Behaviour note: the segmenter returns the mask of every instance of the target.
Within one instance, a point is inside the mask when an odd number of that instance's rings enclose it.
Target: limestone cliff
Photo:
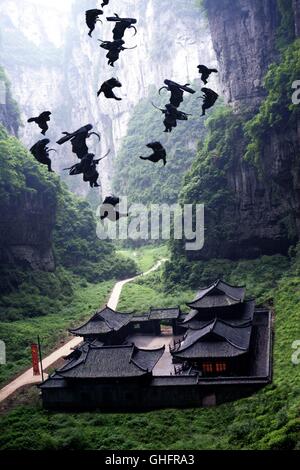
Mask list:
[[[257,166],[245,161],[246,136],[242,130],[231,144],[231,160],[224,172],[223,187],[231,195],[224,202],[221,210],[215,209],[215,216],[206,218],[206,242],[203,252],[190,254],[192,258],[211,257],[246,258],[264,254],[285,253],[300,238],[300,201],[299,190],[300,184],[299,157],[300,127],[299,119],[291,120],[288,108],[292,103],[292,87],[282,93],[286,106],[279,102],[276,111],[282,122],[281,126],[270,124],[260,130],[261,145],[259,151]],[[300,3],[296,1],[258,0],[205,0],[213,42],[219,64],[224,93],[235,112],[245,123],[257,114],[266,94],[264,79],[270,64],[281,61],[280,52],[280,33],[293,39],[299,32]],[[211,236],[216,224],[226,232],[226,227],[231,227],[223,236]],[[282,24],[294,14],[294,20],[288,27]],[[274,98],[280,100],[280,88],[278,84],[279,92]],[[204,187],[199,187],[199,194],[203,194]],[[274,116],[269,116],[270,123],[274,120]],[[283,80],[281,88],[287,86]],[[228,131],[224,122],[224,133]]]
[[[269,65],[275,58],[278,53],[275,48],[278,19],[277,0],[211,0],[206,1],[212,38],[220,68],[224,94],[229,102],[235,105],[247,105],[256,106],[264,95],[263,81]]]
[[[40,191],[33,191],[30,193],[25,193],[1,202],[0,237],[0,264],[3,266],[18,266],[24,268],[30,268],[34,270],[50,271],[54,271],[55,267],[54,257],[52,247],[52,233],[55,225],[56,213],[56,204],[48,200],[47,194]]]
[[[215,65],[215,57],[205,17],[195,6],[194,0],[188,0],[183,5],[181,0],[172,1],[172,8],[168,0],[127,0],[105,8],[105,15],[112,15],[115,11],[122,16],[136,17],[138,33],[134,38],[131,31],[126,34],[126,45],[130,47],[137,45],[136,49],[124,52],[114,69],[108,66],[104,50],[99,47],[98,39],[112,40],[112,25],[106,22],[98,23],[92,39],[88,38],[84,15],[86,9],[95,7],[95,0],[76,0],[64,2],[59,6],[57,2],[47,2],[47,16],[42,2],[26,1],[26,15],[18,8],[19,0],[7,0],[5,4],[5,13],[1,21],[3,51],[12,51],[4,55],[4,63],[11,79],[15,96],[20,105],[24,124],[27,117],[47,108],[51,109],[53,113],[49,136],[54,143],[61,131],[75,129],[90,121],[102,135],[101,145],[97,144],[97,139],[91,138],[91,150],[100,155],[110,148],[111,156],[100,164],[101,180],[104,194],[109,192],[111,179],[114,168],[114,157],[127,130],[127,125],[133,109],[140,99],[147,96],[150,85],[161,86],[165,77],[185,82],[197,78],[197,66],[199,62]],[[124,86],[118,92],[124,101],[116,102],[96,95],[101,83],[116,75]],[[55,169],[61,172],[62,168],[76,161],[70,152],[69,145],[59,148],[59,153],[55,159]],[[26,125],[21,129],[20,136],[26,145],[32,144],[40,135],[34,125]],[[71,188],[85,196],[88,189],[79,176],[66,179]],[[13,51],[16,55],[12,61]]]
[[[12,95],[11,90],[10,84],[5,73],[4,69],[0,66],[0,123],[12,134],[16,136],[18,135],[19,126],[20,122],[19,110],[17,104],[14,100]]]

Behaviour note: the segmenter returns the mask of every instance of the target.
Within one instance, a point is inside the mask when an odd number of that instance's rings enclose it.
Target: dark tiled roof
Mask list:
[[[46,389],[53,388],[62,388],[66,386],[66,380],[57,374],[55,373],[51,375],[41,384],[37,386],[42,389],[44,388]]]
[[[152,370],[163,354],[164,348],[156,350],[145,350],[137,348],[135,345],[111,346],[96,347],[88,343],[85,350],[83,350],[79,358],[72,360],[63,367],[57,370],[57,374],[62,377],[67,378],[121,378],[138,376],[142,376],[152,372]]]
[[[186,304],[190,307],[199,309],[202,308],[223,307],[237,304],[243,302],[245,297],[245,287],[235,287],[228,284],[220,280],[218,280],[210,286],[206,288],[199,290],[193,302]]]
[[[170,320],[177,319],[180,317],[181,311],[179,307],[174,307],[176,308],[151,308],[149,313],[142,315],[134,316],[131,321],[136,323],[141,322],[145,322],[155,320]]]
[[[133,316],[131,320],[132,323],[137,323],[148,322],[149,320],[149,314],[145,314],[147,315],[143,315]]]
[[[199,329],[203,327],[217,317],[220,318],[233,325],[238,325],[245,322],[254,320],[253,319],[255,308],[255,300],[250,300],[243,303],[238,306],[234,307],[235,311],[231,310],[219,308],[217,311],[214,309],[200,310],[202,311],[195,310],[191,310],[191,312],[183,318],[182,323],[184,325],[195,329]]]
[[[113,331],[117,331],[128,324],[131,321],[132,315],[119,313],[113,310],[106,306],[103,310],[98,311],[90,320],[78,328],[69,330],[72,334],[80,336],[96,335],[108,333]]]
[[[240,326],[233,326],[221,320],[215,319],[215,320],[199,330],[195,330],[189,329],[184,338],[172,354],[179,357],[186,358],[225,357],[232,357],[241,355],[246,353],[249,349],[252,327],[251,321]]]
[[[181,312],[179,307],[163,308],[154,308],[150,307],[150,312],[145,314],[146,315],[137,315],[133,316],[131,321],[135,323],[139,323],[148,321],[153,320],[177,320],[180,316]]]
[[[150,316],[150,320],[169,320],[178,319],[180,315],[181,312],[179,307],[175,307],[177,308],[151,308],[149,318]]]

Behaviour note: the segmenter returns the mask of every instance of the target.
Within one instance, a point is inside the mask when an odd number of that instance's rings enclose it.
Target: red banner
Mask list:
[[[39,362],[39,354],[38,345],[36,344],[32,344],[31,347],[32,360],[33,370],[33,375],[40,375]]]

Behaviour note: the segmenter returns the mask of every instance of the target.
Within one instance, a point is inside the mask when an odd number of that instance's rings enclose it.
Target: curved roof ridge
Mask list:
[[[106,304],[105,307],[100,309],[96,311],[95,315],[97,315],[99,313],[104,312],[104,310],[109,310],[114,313],[117,313],[119,315],[133,315],[134,312],[119,312],[118,310],[114,310],[114,309],[110,307]]]
[[[148,369],[146,369],[140,365],[134,360],[133,356],[136,351],[140,349],[133,343],[132,344],[132,350],[130,358],[129,363],[133,363],[136,367],[145,372],[148,372]]]
[[[193,333],[191,333],[197,337],[197,334],[194,332],[198,332],[199,337],[194,341],[197,341],[205,334],[201,335],[201,332],[205,333],[204,332],[204,330],[208,330],[205,332],[208,333],[212,331],[212,327],[214,326],[215,322],[215,320],[213,320],[204,327],[197,330],[193,330],[192,329]],[[182,348],[182,346],[180,349],[181,351],[185,351],[192,347],[194,344],[194,342],[191,342],[191,343]],[[181,345],[188,337],[188,331],[187,331],[183,340],[182,342],[181,340]]]
[[[146,349],[140,348],[134,345],[134,347],[135,347],[133,352],[149,352],[151,353],[156,352],[165,351],[165,345],[162,346],[162,347],[155,349]],[[150,372],[149,369],[142,366],[132,357],[130,360],[130,362],[131,362],[141,370],[146,372]],[[161,356],[155,361],[155,362],[151,370],[153,370],[153,369],[159,360],[160,360]]]
[[[131,358],[129,362],[131,363],[139,369],[144,372],[148,372],[148,369],[142,367],[141,365],[137,364],[133,358]]]
[[[109,320],[104,317],[103,313],[108,310],[114,315],[117,315],[124,318],[124,320],[126,320],[126,316],[129,317],[127,323],[129,323],[131,319],[133,314],[127,313],[122,313],[114,310],[106,305],[106,306],[96,311],[92,317],[78,327],[69,329],[67,330],[72,333],[76,333],[86,326],[90,323],[92,322],[101,321],[106,325],[113,331],[117,331],[115,327],[113,326]]]
[[[214,334],[215,334],[221,338],[222,338],[232,346],[238,349],[245,351],[247,351],[248,347],[246,347],[246,348],[238,344],[233,340],[224,335],[224,336],[221,334],[217,332],[212,330]],[[227,323],[221,319],[216,321],[215,321],[213,329],[215,329],[214,328],[218,322],[221,323],[222,323],[226,326],[232,329],[232,330],[236,330],[238,328],[246,328],[246,325],[242,326],[243,327],[238,326],[234,326]],[[249,324],[248,327],[252,325],[250,324]]]
[[[214,319],[201,328],[196,329],[190,328],[189,329],[181,342],[180,350],[185,351],[194,346],[194,344],[202,338],[212,333],[228,343],[235,348],[243,351],[247,351],[248,347],[242,346],[238,339],[234,338],[230,332],[230,330],[233,331],[245,329],[252,327],[252,323],[250,320],[240,325],[233,325],[217,317],[214,318]],[[227,332],[219,329],[217,325],[223,325],[228,328]],[[188,332],[191,332],[189,337]],[[187,344],[183,343],[187,342]]]
[[[87,320],[85,323],[84,323],[78,327],[76,328],[71,328],[67,330],[72,333],[73,332],[77,331],[81,329],[89,323],[92,319]]]
[[[247,348],[245,347],[239,346],[241,345],[236,344],[232,341],[227,338],[226,337],[226,341],[232,346],[242,351],[246,351],[248,350],[248,346]]]
[[[107,308],[110,308],[106,306],[106,307],[103,308],[96,311],[92,317],[88,319],[85,323],[81,324],[79,327],[75,328],[68,329],[69,332],[76,331],[80,330],[81,329],[96,318],[97,316]],[[104,321],[104,318],[103,319]]]
[[[78,359],[74,361],[74,363],[70,365],[66,364],[63,366],[57,369],[55,369],[55,373],[57,373],[69,371],[75,368],[79,365],[85,362],[86,362],[86,360],[90,350],[90,345],[86,345],[88,346],[87,351],[80,351],[80,355]]]
[[[162,345],[164,346],[158,348],[152,349],[143,348],[139,347],[136,346],[136,347],[138,351],[149,352],[157,352],[163,350],[165,350],[165,345]]]
[[[205,290],[207,290],[213,287],[217,287],[217,285],[221,282],[224,284],[228,285],[229,287],[236,288],[246,288],[246,286],[245,284],[241,285],[233,285],[226,281],[220,278],[219,278],[207,286],[205,287],[200,287],[199,286],[198,291]]]
[[[188,328],[193,331],[198,331],[204,328],[205,328],[212,323],[212,320],[207,320],[207,322],[203,325],[200,327],[199,326],[197,327],[190,325],[189,324]]]
[[[221,279],[217,279],[217,280],[208,285],[209,286],[204,287],[200,287],[199,286],[198,291],[211,289],[212,287],[216,287],[219,283],[220,281],[221,283]]]
[[[230,323],[230,319],[229,321],[221,318],[216,317],[216,320],[221,323],[225,324],[225,325],[230,327],[234,329],[241,328],[243,328],[250,325],[252,322],[252,320],[251,319],[247,320],[240,324],[234,324]]]

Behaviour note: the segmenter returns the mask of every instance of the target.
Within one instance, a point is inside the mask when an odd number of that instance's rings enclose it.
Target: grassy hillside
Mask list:
[[[68,337],[68,328],[80,325],[83,321],[88,319],[95,311],[107,302],[111,290],[114,282],[108,281],[97,284],[84,283],[78,278],[73,281],[74,292],[68,303],[64,302],[53,302],[56,308],[55,311],[51,311],[46,315],[12,321],[4,321],[2,314],[0,324],[1,339],[5,342],[7,349],[7,365],[0,365],[0,384],[3,384],[20,372],[31,367],[31,359],[30,346],[32,342],[36,342],[38,334],[40,336],[44,355],[50,352],[58,345]],[[32,295],[30,299],[33,305],[37,304],[37,308],[42,301],[42,297]],[[18,295],[21,300],[27,297],[22,289]]]
[[[224,449],[300,449],[300,411],[299,407],[300,377],[300,365],[296,366],[291,363],[292,343],[300,337],[300,304],[299,300],[300,272],[299,256],[295,256],[292,261],[283,257],[275,257],[258,261],[253,268],[253,262],[242,262],[234,263],[223,260],[202,267],[203,277],[199,276],[198,283],[203,286],[207,279],[222,272],[229,281],[247,282],[250,295],[255,294],[260,301],[264,300],[274,307],[275,318],[274,379],[273,384],[249,398],[208,409],[174,410],[162,410],[141,414],[105,414],[101,413],[65,414],[57,414],[43,411],[38,401],[26,406],[19,406],[1,418],[0,430],[2,438],[0,449],[112,449],[116,450],[145,449],[157,450]],[[184,302],[189,294],[185,288],[176,286],[176,295],[164,293],[159,286],[160,274],[158,273],[138,282],[141,288],[139,292],[137,284],[127,287],[121,300],[121,305],[125,308],[135,308],[139,303],[146,308],[151,305],[171,305]],[[140,297],[137,301],[138,291]]]

